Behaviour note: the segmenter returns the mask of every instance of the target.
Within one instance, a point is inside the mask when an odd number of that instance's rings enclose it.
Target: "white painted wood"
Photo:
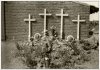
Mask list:
[[[36,19],[31,19],[31,16],[30,13],[28,19],[24,19],[24,21],[28,21],[29,23],[29,32],[28,39],[30,42],[31,34],[32,34],[31,31],[32,33],[31,28],[31,22],[36,21]]]
[[[47,29],[46,28],[46,20],[47,18],[45,17],[53,15],[49,13],[49,14],[46,13],[46,9],[44,9],[44,13],[40,13],[39,15],[42,16],[44,16],[44,36]]]
[[[61,9],[61,14],[56,14],[56,16],[60,16],[61,18],[61,25],[60,34],[60,38],[62,38],[63,34],[63,18],[66,16],[68,16],[68,14],[64,14],[63,11],[63,9]]]
[[[77,40],[80,40],[80,22],[85,22],[85,20],[80,20],[80,15],[78,14],[77,20],[72,20],[73,22],[77,22]]]

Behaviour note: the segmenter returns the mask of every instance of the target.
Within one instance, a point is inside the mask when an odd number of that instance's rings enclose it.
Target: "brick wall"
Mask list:
[[[42,2],[38,1],[28,2],[22,1],[24,2],[16,1],[8,1],[10,2],[5,2],[5,17],[6,33],[6,39],[10,40],[11,39],[15,38],[17,40],[23,40],[27,39],[28,35],[28,23],[23,21],[26,18],[28,18],[28,14],[31,14],[33,18],[34,18],[38,21],[32,23],[32,35],[33,35],[38,32],[42,34],[43,29],[43,25],[44,21],[43,20],[44,18],[40,16],[39,17],[39,13],[43,13],[45,8],[47,9],[47,12],[52,14],[52,16],[47,18],[47,22],[48,30],[51,26],[55,26],[58,33],[60,32],[60,17],[55,16],[55,14],[59,14],[60,13],[62,8],[64,9],[64,13],[69,14],[69,17],[64,17],[64,32],[66,36],[71,34],[72,35],[76,38],[77,32],[76,34],[77,30],[77,23],[73,23],[72,21],[73,19],[77,19],[77,14],[79,13],[81,15],[81,19],[87,20],[86,21],[85,23],[81,23],[80,30],[80,35],[81,39],[86,38],[87,38],[88,34],[88,30],[89,16],[90,8],[89,6],[74,2],[62,2],[64,1],[58,2],[60,1],[56,2],[52,1],[51,2],[45,1]]]

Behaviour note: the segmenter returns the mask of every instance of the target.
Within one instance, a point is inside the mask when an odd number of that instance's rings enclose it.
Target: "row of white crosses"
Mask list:
[[[61,25],[60,34],[60,38],[64,37],[63,36],[63,18],[66,16],[68,16],[68,14],[64,14],[63,11],[63,9],[61,9],[61,14],[56,14],[56,16],[60,16],[61,18]],[[77,20],[72,20],[73,22],[77,22],[77,40],[79,40],[79,36],[80,34],[79,35],[80,31],[79,33],[80,28],[79,30],[80,24],[80,22],[85,22],[85,20],[80,20],[80,15],[78,13],[78,17]],[[30,42],[31,34],[31,22],[33,22],[37,20],[35,19],[31,19],[31,15],[29,13],[29,18],[28,19],[24,19],[24,21],[28,21],[29,23],[29,32],[28,39]],[[47,18],[45,17],[53,15],[49,13],[49,14],[46,13],[46,9],[44,9],[44,13],[41,13],[38,15],[43,16],[44,16],[44,34],[45,36],[46,26],[46,22]]]

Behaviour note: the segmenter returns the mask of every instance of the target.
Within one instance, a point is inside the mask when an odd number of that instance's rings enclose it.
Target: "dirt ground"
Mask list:
[[[90,53],[91,60],[84,63],[80,65],[75,65],[80,68],[93,69],[99,69],[99,51],[97,50],[91,50],[91,55]]]
[[[22,61],[18,58],[16,58],[14,57],[15,53],[16,51],[17,53],[16,49],[17,50],[15,45],[14,42],[10,41],[11,42],[2,42],[1,45],[1,68],[4,69],[26,69],[27,67],[28,66],[24,65]]]
[[[4,69],[25,69],[29,68],[25,65],[23,63],[19,58],[15,58],[15,56],[14,58],[15,52],[17,52],[16,47],[13,41],[8,41],[10,42],[6,41],[8,42],[3,42],[2,40],[1,45],[1,68]],[[97,50],[92,50],[91,57],[92,59],[91,60],[80,65],[76,65],[76,67],[84,68],[89,69],[98,69],[99,67],[99,51]]]

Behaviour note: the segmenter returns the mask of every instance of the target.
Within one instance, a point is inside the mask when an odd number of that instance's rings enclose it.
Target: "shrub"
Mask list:
[[[60,45],[60,46],[56,44],[54,45],[53,46],[54,50],[51,52],[51,56],[52,60],[51,58],[51,64],[54,65],[50,68],[58,68],[56,67],[61,68],[65,68],[72,67],[73,62],[71,60],[71,49],[67,47],[65,46],[67,45]],[[58,47],[57,48],[57,46],[58,46]]]
[[[56,42],[56,38],[55,40],[45,41],[47,40],[42,40],[36,41],[38,40],[34,40],[31,42],[26,42],[28,41],[23,42],[19,41],[21,42],[16,42],[16,46],[19,51],[20,52],[18,52],[16,57],[22,57],[22,61],[30,68],[45,68],[45,67],[57,69],[55,68],[64,68],[68,69],[70,68],[74,68],[75,63],[77,64],[81,64],[85,62],[85,61],[89,61],[91,59],[89,54],[92,52],[87,52],[92,49],[91,46],[91,45],[88,41],[84,40],[69,42],[65,42],[67,41],[60,39],[62,40],[58,40],[60,41],[65,44],[59,44],[57,40]],[[94,46],[93,44],[92,46]]]

